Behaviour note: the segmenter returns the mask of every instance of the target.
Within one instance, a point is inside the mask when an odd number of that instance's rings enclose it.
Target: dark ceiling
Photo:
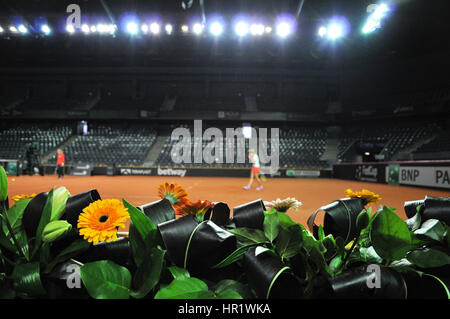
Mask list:
[[[144,1],[104,0],[77,0],[83,14],[107,17],[116,22],[125,11],[140,14],[155,13],[181,21],[193,16],[201,17],[203,12],[207,20],[214,12],[230,17],[243,12],[273,18],[282,13],[298,14],[298,30],[294,36],[284,41],[274,37],[262,40],[237,41],[231,37],[223,39],[218,43],[207,36],[199,39],[191,37],[162,37],[158,40],[137,38],[131,39],[125,35],[101,38],[71,37],[66,34],[55,34],[46,38],[35,35],[18,37],[0,36],[0,67],[24,66],[110,66],[125,65],[129,66],[176,65],[233,64],[258,65],[292,65],[313,67],[336,62],[347,63],[377,59],[404,58],[425,56],[432,53],[449,51],[450,24],[448,17],[450,0],[386,0],[395,10],[380,30],[367,36],[361,34],[360,29],[367,16],[366,7],[376,1],[358,0],[273,0],[269,1],[261,0],[204,0],[203,8],[198,0],[192,0],[192,8],[182,9],[181,0],[148,0]],[[39,16],[46,17],[51,24],[57,25],[67,17],[66,7],[75,1],[55,0],[50,1],[32,0],[2,0],[0,4],[0,25],[6,25],[15,17],[19,16],[26,21],[31,21]],[[332,43],[317,39],[317,29],[321,22],[337,14],[346,17],[352,26],[350,34],[336,43]]]

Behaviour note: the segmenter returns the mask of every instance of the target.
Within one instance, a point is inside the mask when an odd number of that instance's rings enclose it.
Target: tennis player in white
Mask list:
[[[250,190],[252,184],[254,179],[256,179],[256,180],[259,185],[259,186],[255,189],[259,191],[263,189],[262,183],[259,177],[260,168],[260,164],[259,157],[253,149],[250,149],[248,153],[248,157],[250,162],[252,163],[250,178],[248,185],[242,187],[246,190]]]

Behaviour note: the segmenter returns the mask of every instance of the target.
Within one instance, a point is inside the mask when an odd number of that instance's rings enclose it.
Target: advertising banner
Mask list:
[[[440,188],[445,188],[450,189],[450,167],[438,166],[433,167],[423,166],[400,166],[399,173],[399,183],[402,185],[407,185],[424,186]]]

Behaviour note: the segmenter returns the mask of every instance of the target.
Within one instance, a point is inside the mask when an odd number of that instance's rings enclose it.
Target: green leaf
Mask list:
[[[138,268],[133,278],[133,282],[137,289],[131,292],[131,296],[135,298],[142,298],[146,296],[158,283],[160,279],[162,268],[163,268],[165,251],[158,248],[153,248],[150,253],[146,257],[142,263]]]
[[[45,291],[42,285],[40,274],[40,269],[39,262],[30,262],[32,263],[19,264],[15,266],[12,273],[10,278],[13,280],[13,285],[15,290],[26,294],[31,297],[36,296],[40,296],[45,295]]]
[[[94,262],[87,263],[80,267],[80,272],[81,278],[90,296],[96,299],[128,299],[130,295],[131,275],[127,268],[120,266],[109,260],[102,260]]]
[[[339,270],[342,264],[343,260],[342,261],[342,256],[338,255],[339,256],[334,257],[330,262],[329,266],[331,270],[335,273]]]
[[[435,248],[422,248],[424,249],[419,249],[411,251],[406,255],[406,259],[417,266],[423,268],[431,268],[444,266],[450,264],[450,257],[448,252],[439,250]]]
[[[2,245],[8,249],[12,248],[18,254],[17,249],[19,249],[27,261],[29,260],[29,249],[28,240],[25,232],[22,226],[22,219],[24,211],[31,199],[22,199],[14,204],[13,206],[2,214],[2,220],[1,224],[3,232],[3,234],[0,234],[0,245]],[[10,225],[14,236],[15,237],[19,247],[13,246],[14,242],[11,235],[7,225],[8,221]],[[9,244],[4,243],[8,240]]]
[[[189,278],[190,276],[189,272],[187,269],[175,266],[170,266],[168,268],[174,278],[174,279],[185,278],[185,277]]]
[[[443,241],[446,234],[446,227],[443,223],[436,219],[429,219],[424,222],[419,229],[415,230],[414,233],[416,235],[420,238],[424,237],[429,238],[436,241],[441,242]]]
[[[40,249],[40,246],[42,242],[42,234],[45,227],[50,221],[52,209],[53,195],[53,189],[48,192],[48,196],[43,210],[42,213],[39,224],[36,231],[35,243],[34,244],[32,256],[34,256],[36,252]]]
[[[381,212],[375,217],[372,224],[370,236],[373,246],[377,254],[385,260],[392,261],[402,259],[411,248],[411,234],[405,222],[391,209],[385,206]]]
[[[225,290],[218,293],[216,293],[216,299],[243,299],[243,298],[238,292],[231,290]]]
[[[262,243],[266,241],[268,241],[267,240],[263,231],[259,229],[243,227],[240,228],[230,229],[227,231],[233,234],[237,237],[237,239],[244,243]]]
[[[3,202],[7,200],[8,194],[8,184],[7,175],[5,170],[3,166],[0,165],[0,202]]]
[[[15,234],[19,232],[20,232],[22,225],[22,219],[24,211],[28,204],[31,200],[31,198],[27,198],[29,199],[24,199],[20,200],[17,202],[10,208],[5,212],[3,214],[8,220]],[[9,231],[5,223],[2,226],[4,232],[7,237],[9,237]]]
[[[123,202],[125,207],[128,208],[128,212],[130,216],[131,222],[134,226],[141,237],[146,246],[150,248],[155,247],[156,232],[157,230],[156,226],[153,223],[142,211],[129,203],[124,199]],[[130,242],[132,239],[130,237]]]
[[[259,245],[259,243],[251,243],[242,246],[238,248],[228,256],[220,262],[212,267],[212,269],[225,267],[241,259],[243,255],[244,255],[248,248]]]
[[[412,217],[406,220],[405,222],[407,225],[410,231],[414,231],[418,229],[420,229],[419,228],[421,224],[421,216],[419,212]]]
[[[322,241],[324,239],[325,235],[324,230],[322,225],[319,225],[318,230],[318,240]]]
[[[52,211],[50,219],[50,221],[55,221],[59,219],[63,214],[65,209],[67,200],[70,196],[70,194],[66,188],[64,187],[60,187],[56,189],[55,189],[53,194]]]
[[[155,296],[155,299],[192,299],[205,298],[208,291],[208,287],[205,282],[197,278],[193,277],[181,277],[183,278],[174,279],[170,284],[163,288],[158,291]]]
[[[365,248],[366,247],[361,247],[359,250],[359,256],[361,261],[368,263],[373,263],[380,264],[384,261],[383,260],[376,252],[373,247],[374,246],[372,246]]]
[[[269,212],[264,212],[265,216],[263,225],[264,227],[264,233],[267,239],[271,242],[275,240],[278,235],[279,231],[279,219],[277,211],[273,213]]]
[[[47,264],[43,272],[45,274],[50,273],[55,266],[57,264],[65,261],[76,256],[82,252],[87,250],[90,246],[92,244],[82,238],[81,240],[77,240],[73,242],[67,247],[63,250]]]
[[[282,259],[290,258],[296,255],[302,248],[302,228],[298,225],[293,225],[288,228],[281,230],[275,242],[275,249],[276,251]]]
[[[279,223],[280,227],[284,228],[288,228],[291,226],[295,225],[299,225],[300,224],[295,222],[285,213],[281,213],[277,212],[278,217],[279,219]]]
[[[255,297],[251,290],[248,286],[241,283],[237,281],[230,279],[226,279],[219,282],[214,286],[214,290],[215,294],[223,297],[226,293],[226,295],[230,294],[226,292],[232,291],[236,293],[239,297],[239,298],[250,299],[256,298]],[[231,295],[230,299],[234,299]]]

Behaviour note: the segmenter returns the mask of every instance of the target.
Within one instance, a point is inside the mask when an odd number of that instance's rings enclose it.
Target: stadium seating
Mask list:
[[[353,144],[360,145],[367,144],[374,145],[376,149],[380,149],[378,153],[384,155],[384,160],[392,160],[396,154],[412,146],[423,139],[431,136],[438,129],[435,123],[425,126],[369,126],[358,128],[349,129],[342,135],[338,149],[337,159],[344,162],[353,160],[353,158],[348,156],[348,149]]]
[[[63,149],[68,164],[72,164],[78,162],[109,165],[113,164],[118,165],[142,165],[150,149],[154,143],[156,138],[156,134],[155,130],[149,127],[141,126],[132,126],[127,128],[120,125],[115,126],[109,125],[90,125],[88,135],[81,136],[77,136],[67,145]],[[48,160],[48,163],[56,163],[56,155]]]
[[[325,129],[307,128],[288,128],[286,129],[280,129],[279,160],[279,166],[283,168],[325,168],[329,166],[329,162],[320,160],[325,150],[327,135]],[[200,163],[185,164],[184,166],[219,167],[250,167],[247,157],[247,153],[249,149],[249,140],[246,138],[244,144],[239,144],[235,141],[225,140],[223,152],[223,161],[225,162],[225,158],[226,150],[234,146],[234,159],[233,163],[221,163],[218,162],[209,164],[204,162]],[[156,161],[156,165],[169,166],[174,164],[171,152],[173,148],[178,142],[178,140],[173,140],[169,137],[165,142],[160,154]],[[238,163],[238,152],[244,152],[245,163]],[[192,138],[191,145],[191,153],[192,159],[194,152],[194,144],[201,142]],[[211,141],[202,140],[202,149]],[[226,136],[225,130],[222,128],[223,136]],[[269,144],[268,153],[270,157],[271,152]]]
[[[6,127],[0,132],[0,157],[6,159],[23,159],[27,145],[30,145],[35,142],[38,144],[37,147],[41,156],[54,149],[71,135],[72,131],[69,126],[56,124],[46,124],[34,123],[28,124],[24,123],[19,125]]]
[[[420,147],[413,153],[414,159],[421,160],[446,159],[450,158],[450,131],[444,131],[439,134],[431,141],[425,144]]]

